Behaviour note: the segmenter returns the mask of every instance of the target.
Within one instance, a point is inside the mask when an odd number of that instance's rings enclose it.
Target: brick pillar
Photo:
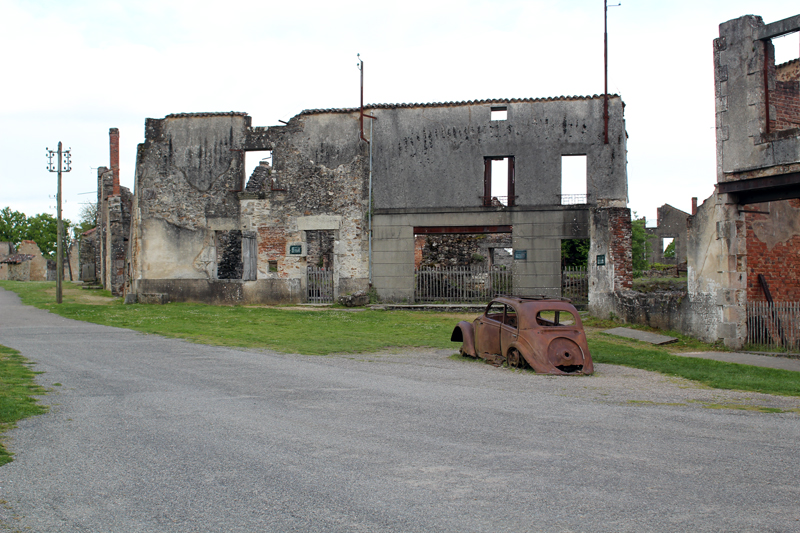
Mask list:
[[[696,215],[697,213],[697,205],[698,205],[697,201],[697,197],[692,197],[692,203],[691,212],[692,216]]]
[[[119,167],[119,132],[118,128],[110,128],[109,132],[110,142],[110,164],[113,175],[113,187],[112,196],[120,196]]]

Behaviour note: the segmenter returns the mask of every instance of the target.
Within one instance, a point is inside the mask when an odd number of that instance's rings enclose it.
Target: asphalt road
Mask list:
[[[800,399],[722,392],[642,371],[600,364],[595,377],[548,377],[448,359],[454,351],[413,351],[368,355],[313,357],[211,347],[69,320],[19,304],[16,296],[0,289],[0,343],[19,350],[36,364],[42,384],[54,390],[43,399],[52,406],[48,414],[24,420],[5,439],[16,459],[0,469],[0,522],[13,529],[38,532],[194,532],[319,531],[323,532],[722,531],[800,531]],[[729,408],[757,405],[798,411],[769,413]]]

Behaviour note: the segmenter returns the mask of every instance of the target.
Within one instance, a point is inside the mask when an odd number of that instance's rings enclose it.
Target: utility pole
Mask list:
[[[604,0],[604,144],[608,144],[608,122],[609,118],[608,111],[608,43],[607,20],[607,11],[608,7],[616,7],[621,5],[622,3],[610,6],[607,3],[608,0]]]
[[[71,156],[70,149],[63,151],[61,142],[59,142],[57,151],[46,149],[49,162],[47,168],[49,172],[57,172],[58,176],[57,207],[57,223],[58,227],[56,289],[56,303],[62,304],[63,259],[63,238],[64,236],[62,214],[62,172],[71,172],[70,160]],[[53,163],[53,157],[57,157],[57,163]]]

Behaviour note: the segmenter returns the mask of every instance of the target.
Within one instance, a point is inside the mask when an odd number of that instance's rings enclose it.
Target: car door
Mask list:
[[[510,345],[517,340],[518,334],[518,315],[516,309],[510,305],[506,305],[503,320],[500,329],[500,336],[501,354],[505,356]]]
[[[483,357],[501,354],[500,332],[504,314],[504,304],[496,302],[492,302],[487,307],[485,312],[477,321],[477,325],[475,328],[475,344],[478,355]]]

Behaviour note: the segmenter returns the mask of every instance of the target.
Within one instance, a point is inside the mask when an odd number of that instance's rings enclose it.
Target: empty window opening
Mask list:
[[[562,175],[561,190],[561,205],[587,204],[587,193],[587,155],[562,155],[561,160]]]
[[[515,205],[514,198],[515,173],[514,156],[503,156],[485,158],[483,205],[496,207],[509,206]]]
[[[769,119],[767,125],[767,133],[771,133],[800,128],[800,72],[798,68],[798,56],[800,48],[798,41],[799,32],[764,40],[765,53],[767,57],[764,71],[765,85],[769,86],[769,90],[765,95],[765,103],[769,112]]]
[[[674,238],[662,238],[662,249],[664,258],[674,258],[676,254],[676,244]]]
[[[504,106],[496,106],[491,108],[491,121],[498,121],[507,120],[507,108]]]
[[[775,64],[778,65],[797,59],[800,54],[800,32],[796,32],[777,37],[772,38],[771,41],[774,47],[774,56]]]
[[[272,273],[277,273],[278,271],[278,264],[277,260],[269,260],[268,263],[268,271]]]
[[[272,151],[249,151],[245,153],[245,166],[246,188],[247,192],[259,192],[271,189],[272,159]]]

